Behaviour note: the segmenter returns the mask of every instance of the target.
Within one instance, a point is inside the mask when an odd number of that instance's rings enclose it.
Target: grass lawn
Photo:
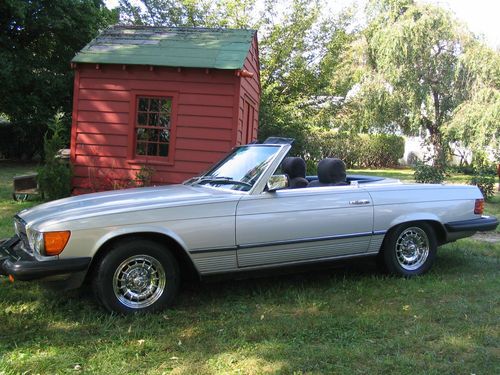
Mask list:
[[[307,273],[211,283],[191,283],[183,286],[177,306],[158,315],[125,317],[111,315],[97,306],[87,292],[56,293],[45,291],[33,283],[10,283],[0,276],[0,374],[54,374],[58,373],[119,374],[250,374],[273,373],[296,374],[334,373],[341,374],[500,374],[500,244],[465,239],[440,248],[435,266],[428,275],[408,280],[381,275],[369,261],[332,269],[314,269]],[[30,166],[0,165],[0,238],[12,234],[11,214],[34,203],[15,203],[10,198],[12,176],[34,169]],[[500,194],[486,206],[487,212],[500,214]],[[386,172],[406,174],[404,169]]]

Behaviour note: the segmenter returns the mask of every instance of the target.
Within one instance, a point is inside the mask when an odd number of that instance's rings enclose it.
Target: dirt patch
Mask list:
[[[471,237],[472,239],[491,243],[500,243],[500,233],[492,232],[479,232],[477,233]]]

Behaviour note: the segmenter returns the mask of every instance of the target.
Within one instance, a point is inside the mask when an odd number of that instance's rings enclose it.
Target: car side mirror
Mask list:
[[[269,179],[266,186],[267,187],[267,191],[272,192],[280,189],[287,188],[289,185],[288,179],[287,175],[272,175]]]

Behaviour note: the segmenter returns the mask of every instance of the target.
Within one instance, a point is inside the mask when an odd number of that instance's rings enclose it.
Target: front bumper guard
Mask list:
[[[0,241],[0,275],[12,275],[15,279],[25,281],[45,278],[52,276],[76,273],[88,269],[91,262],[91,257],[84,257],[65,259],[44,260],[42,261],[38,260],[20,248],[20,242],[19,237],[15,236],[10,239],[4,241]]]

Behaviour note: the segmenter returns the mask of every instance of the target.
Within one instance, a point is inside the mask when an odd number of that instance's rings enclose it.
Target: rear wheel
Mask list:
[[[179,268],[176,260],[169,250],[160,244],[150,240],[136,238],[117,242],[102,259],[96,268],[93,279],[93,289],[98,299],[108,310],[123,314],[139,312],[152,312],[160,310],[172,304],[179,287]]]
[[[428,271],[434,262],[437,251],[437,241],[432,227],[426,223],[411,223],[399,225],[388,233],[384,241],[381,258],[387,270],[392,274],[404,276],[413,276],[422,274]]]

